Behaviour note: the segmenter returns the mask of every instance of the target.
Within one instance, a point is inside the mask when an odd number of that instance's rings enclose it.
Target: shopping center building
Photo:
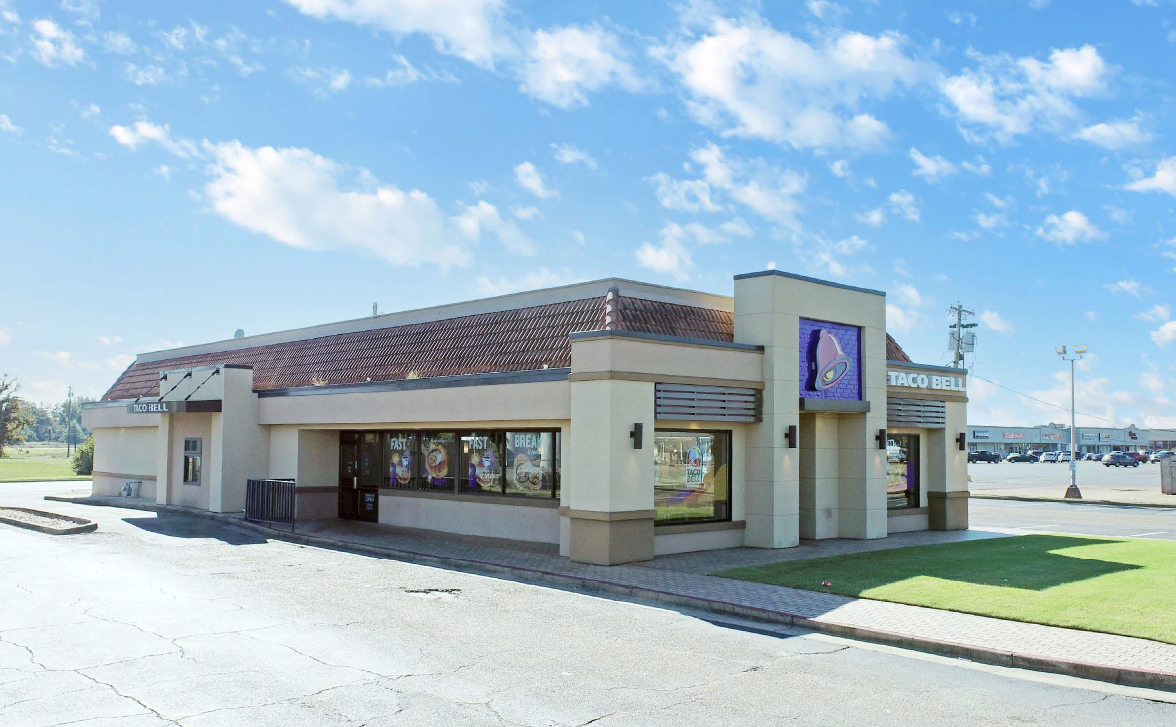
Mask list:
[[[1035,427],[1020,427],[969,425],[967,431],[968,450],[983,450],[1006,454],[1022,452],[1070,451],[1070,429],[1068,425],[1051,423]],[[1176,447],[1176,430],[1152,429],[1140,429],[1132,425],[1124,428],[1075,427],[1075,450],[1083,454],[1104,454],[1116,451],[1147,451],[1170,450]]]
[[[95,436],[94,493],[119,494],[132,481],[139,495],[166,504],[224,513],[244,510],[247,479],[292,480],[298,519],[350,518],[407,527],[557,544],[562,554],[581,562],[608,564],[646,560],[660,554],[742,546],[785,549],[805,538],[880,538],[902,530],[967,528],[966,371],[914,363],[885,331],[885,293],[773,271],[736,275],[732,297],[613,279],[604,280],[142,354],[82,417]]]

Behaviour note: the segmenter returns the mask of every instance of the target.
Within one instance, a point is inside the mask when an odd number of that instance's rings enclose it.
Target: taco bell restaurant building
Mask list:
[[[732,297],[614,279],[603,280],[142,354],[82,416],[95,438],[94,493],[115,496],[132,480],[138,495],[159,503],[224,513],[244,510],[247,479],[293,480],[297,519],[356,519],[402,527],[547,543],[574,561],[608,565],[649,559],[657,555],[728,547],[788,548],[804,539],[881,538],[902,530],[967,528],[966,372],[914,363],[885,331],[885,293],[773,271],[736,275]]]

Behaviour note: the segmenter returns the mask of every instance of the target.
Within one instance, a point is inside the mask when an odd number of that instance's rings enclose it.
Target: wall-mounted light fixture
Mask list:
[[[956,439],[959,451],[966,451],[966,432],[960,432]]]
[[[877,449],[883,450],[887,448],[887,432],[885,428],[879,429],[876,435],[876,440],[878,444]]]
[[[633,449],[642,449],[643,427],[643,423],[634,423],[633,428],[630,433],[630,436],[633,441]]]
[[[788,448],[797,448],[797,442],[798,438],[796,425],[789,425],[785,433],[785,439],[788,443]]]

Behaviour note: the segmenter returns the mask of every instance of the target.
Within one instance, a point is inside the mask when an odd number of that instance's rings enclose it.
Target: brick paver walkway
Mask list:
[[[1161,673],[1169,689],[1176,685],[1176,646],[1142,639],[1018,622],[909,605],[890,603],[709,576],[704,573],[718,568],[920,544],[999,536],[999,532],[909,533],[875,541],[824,541],[786,550],[769,551],[747,548],[663,557],[647,563],[606,567],[575,563],[559,556],[556,546],[398,528],[361,522],[333,520],[299,524],[296,535],[323,538],[347,544],[513,570],[528,574],[577,579],[592,584],[630,589],[637,595],[674,597],[680,603],[701,599],[715,606],[729,605],[748,611],[802,618],[844,629],[857,629],[1017,655],[1034,660],[1063,660],[1125,670]],[[126,499],[79,498],[92,504],[127,505]]]

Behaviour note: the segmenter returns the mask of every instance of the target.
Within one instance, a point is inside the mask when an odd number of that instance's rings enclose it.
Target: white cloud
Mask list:
[[[1009,225],[1007,217],[1003,212],[995,213],[988,213],[976,211],[974,218],[978,225],[983,228],[989,230]]]
[[[533,206],[516,206],[512,209],[512,213],[516,217],[523,220],[531,220],[542,216],[539,210]]]
[[[1054,49],[1046,63],[1031,57],[1013,58],[1005,54],[986,56],[973,51],[968,54],[978,65],[941,80],[941,90],[967,139],[978,142],[989,136],[1004,144],[1037,128],[1058,133],[1080,115],[1072,99],[1103,93],[1111,71],[1093,46],[1087,45],[1080,48]]]
[[[106,52],[122,55],[129,55],[137,52],[137,46],[127,34],[122,32],[108,31],[103,34],[103,47]]]
[[[838,21],[844,16],[848,14],[848,10],[842,6],[829,0],[808,0],[806,3],[806,8],[808,12],[819,19],[825,20]]]
[[[1074,138],[1084,140],[1102,147],[1113,150],[1120,150],[1150,142],[1155,137],[1150,133],[1140,128],[1139,117],[1129,120],[1122,120],[1100,123],[1084,127],[1074,134]]]
[[[515,275],[493,279],[481,276],[477,278],[477,284],[481,293],[488,296],[503,295],[516,292],[561,286],[581,282],[585,279],[565,268],[558,271],[552,271],[545,267],[530,271],[520,275]]]
[[[23,129],[15,125],[6,114],[0,114],[0,132],[10,133],[15,135],[19,135],[23,133]]]
[[[137,151],[138,147],[145,142],[155,142],[171,153],[181,158],[187,159],[199,155],[199,150],[193,142],[187,139],[173,139],[170,135],[169,125],[157,125],[144,120],[134,122],[130,127],[118,125],[111,126],[109,132],[118,143],[129,148],[133,151]]]
[[[913,285],[901,283],[897,283],[894,287],[894,289],[900,299],[910,306],[917,307],[921,306],[923,302],[923,298],[920,292]]]
[[[547,188],[541,174],[530,161],[518,164],[514,169],[518,184],[539,198],[544,199],[558,196],[558,191]]]
[[[108,358],[106,361],[108,368],[117,371],[123,371],[135,361],[135,356],[127,354],[121,354]]]
[[[917,198],[913,195],[904,189],[895,192],[889,195],[889,200],[892,210],[902,215],[911,221],[918,222],[920,219],[920,213],[917,204]]]
[[[80,111],[80,117],[85,120],[90,120],[98,117],[101,112],[100,107],[95,104],[90,103],[86,108]]]
[[[888,125],[861,109],[869,100],[888,98],[901,87],[912,87],[930,74],[929,67],[903,53],[904,37],[894,32],[873,36],[858,32],[830,31],[813,44],[774,28],[756,15],[737,20],[695,14],[683,21],[702,20],[699,26],[653,51],[678,77],[687,95],[687,108],[698,121],[726,135],[763,139],[796,148],[873,148],[882,145],[890,136]]]
[[[1176,321],[1169,321],[1156,330],[1151,332],[1151,337],[1154,342],[1161,347],[1165,347],[1176,340]]]
[[[1165,393],[1166,389],[1166,383],[1163,377],[1154,371],[1146,371],[1140,373],[1139,380],[1140,387],[1154,394],[1161,395]]]
[[[1158,304],[1146,311],[1136,314],[1135,318],[1151,322],[1165,322],[1171,319],[1171,310],[1168,305]]]
[[[1015,332],[1015,327],[1009,322],[1003,319],[997,312],[989,310],[983,310],[979,317],[984,326],[992,330],[1003,335],[1010,335]]]
[[[573,164],[580,163],[591,169],[597,169],[598,165],[596,160],[588,153],[569,143],[559,144],[552,143],[551,146],[554,158],[561,163],[566,164]]]
[[[165,180],[165,181],[170,182],[170,178],[171,170],[169,166],[161,164],[156,167],[153,171],[159,176]]]
[[[423,72],[419,70],[401,54],[393,54],[397,67],[387,69],[383,77],[369,77],[364,80],[367,86],[378,88],[400,87],[423,80],[431,80],[449,82],[457,82],[456,78],[449,74],[440,74],[427,70]]]
[[[929,157],[922,154],[917,148],[912,147],[909,152],[910,157],[916,166],[911,174],[922,177],[929,183],[934,183],[958,171],[956,165],[939,155]]]
[[[304,14],[321,19],[331,17],[356,24],[374,26],[398,36],[419,33],[428,36],[440,52],[457,56],[482,66],[491,67],[496,59],[515,51],[501,19],[505,9],[505,0],[391,0],[284,0]]]
[[[976,161],[965,161],[961,162],[961,167],[970,172],[982,176],[986,176],[991,172],[991,167],[987,162],[983,156],[977,155]]]
[[[830,170],[833,175],[840,178],[845,178],[851,174],[848,161],[844,159],[839,159],[829,163]]]
[[[1105,238],[1107,234],[1102,231],[1083,214],[1075,210],[1071,210],[1061,215],[1051,214],[1045,218],[1043,225],[1035,228],[1035,235],[1060,246],[1069,245],[1074,245],[1080,242],[1088,242]]]
[[[462,243],[433,199],[417,189],[406,192],[393,185],[380,184],[369,175],[361,175],[362,189],[345,184],[344,167],[305,148],[249,147],[236,141],[214,144],[206,143],[207,153],[213,158],[205,193],[214,212],[241,227],[299,249],[320,251],[343,250],[377,258],[398,266],[417,267],[423,264],[445,270],[470,263],[469,245]]]
[[[38,19],[31,24],[35,35],[29,36],[32,44],[32,54],[38,61],[47,66],[65,65],[74,66],[85,59],[85,52],[77,43],[77,39],[72,32],[63,29],[51,20],[45,19]]]
[[[735,237],[749,237],[753,235],[753,231],[747,223],[741,218],[735,218],[714,228],[697,223],[690,223],[683,225],[671,222],[666,224],[661,233],[662,237],[669,235],[683,241],[689,239],[700,245],[707,245],[726,244],[732,242]]]
[[[850,237],[840,240],[834,241],[819,237],[810,242],[805,242],[801,248],[800,254],[807,264],[823,273],[836,277],[844,276],[848,270],[847,263],[852,258],[869,247],[869,243],[855,234]]]
[[[640,266],[658,273],[667,274],[680,281],[689,279],[690,271],[695,267],[692,258],[682,243],[684,235],[682,228],[672,223],[662,229],[659,244],[655,246],[646,241],[634,252]]]
[[[14,335],[11,329],[7,327],[0,327],[0,346],[7,346],[13,341]]]
[[[886,328],[888,332],[903,334],[911,332],[922,327],[922,316],[918,313],[887,302],[885,307],[886,319]]]
[[[701,166],[703,171],[703,179],[710,187],[722,190],[734,200],[772,222],[791,229],[799,229],[799,224],[795,216],[802,210],[797,198],[804,192],[807,185],[807,177],[788,169],[783,169],[760,158],[749,160],[727,156],[722,149],[709,141],[705,146],[692,150],[691,160]]]
[[[647,179],[654,183],[656,195],[661,206],[670,210],[690,212],[706,211],[711,212],[719,211],[723,208],[712,200],[710,184],[703,180],[675,180],[662,171]]]
[[[462,214],[451,219],[460,232],[473,242],[478,242],[483,229],[495,235],[507,251],[517,255],[534,255],[536,251],[535,246],[527,236],[521,232],[514,223],[504,219],[500,216],[496,207],[484,201],[480,201],[475,205],[467,206]]]
[[[149,86],[156,86],[166,83],[170,80],[167,72],[163,67],[153,64],[140,65],[133,63],[127,63],[125,67],[125,76],[128,81],[138,86],[148,85]]]
[[[106,346],[115,345],[122,342],[121,336],[117,335],[112,335],[108,336],[100,335],[94,339]]]
[[[312,86],[314,95],[319,98],[325,98],[332,94],[343,92],[349,88],[354,80],[353,74],[347,68],[321,68],[297,67],[290,70],[290,76],[296,81],[303,84]],[[382,83],[380,79],[368,79],[369,85],[377,85],[371,82]]]
[[[598,26],[579,27],[572,25],[556,29],[535,31],[526,52],[528,57],[519,70],[521,81],[520,91],[563,109],[568,109],[589,104],[587,94],[614,85],[629,91],[639,91],[643,85],[634,69],[627,60],[619,39],[613,34]]]
[[[859,222],[875,227],[879,226],[885,221],[885,214],[883,209],[879,207],[854,215]]]
[[[1137,280],[1131,279],[1123,279],[1112,283],[1104,284],[1104,288],[1113,293],[1126,293],[1138,298],[1141,297],[1142,285]]]
[[[1142,192],[1153,191],[1165,192],[1176,197],[1176,156],[1165,156],[1157,163],[1155,172],[1152,177],[1141,178],[1125,185],[1125,189]]]

